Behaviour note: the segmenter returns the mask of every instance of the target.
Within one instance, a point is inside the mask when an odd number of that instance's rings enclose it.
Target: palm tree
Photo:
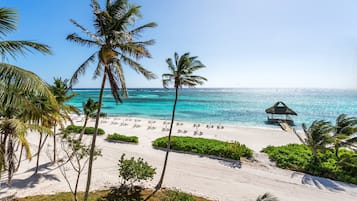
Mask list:
[[[17,115],[19,114],[19,109],[25,108],[27,102],[25,94],[36,94],[49,97],[50,101],[55,101],[47,86],[38,76],[31,72],[10,64],[4,62],[7,58],[8,54],[11,58],[15,58],[19,55],[25,55],[26,52],[38,51],[45,54],[50,54],[49,46],[33,42],[21,40],[0,40],[0,54],[2,58],[2,62],[0,62],[0,112],[2,113],[0,127],[1,125],[0,173],[6,166],[4,160],[8,160],[9,182],[14,170],[13,158],[14,154],[13,146],[15,141],[19,141],[25,148],[29,156],[29,149],[27,141],[25,137],[26,129],[32,127],[33,125],[28,124],[23,120],[17,119]],[[14,10],[7,8],[0,8],[0,39],[5,38],[9,32],[10,33],[16,30],[17,14]]]
[[[104,10],[102,10],[97,0],[92,0],[91,5],[93,9],[95,33],[85,28],[72,19],[71,22],[83,32],[88,38],[84,38],[75,33],[68,35],[67,39],[73,42],[78,43],[87,47],[96,47],[97,49],[75,72],[70,81],[71,85],[76,83],[80,75],[84,74],[89,64],[97,61],[97,66],[94,73],[94,79],[102,75],[102,79],[98,102],[98,107],[95,125],[95,131],[93,135],[88,166],[88,173],[87,182],[84,200],[87,201],[91,178],[94,152],[98,126],[102,102],[103,92],[106,81],[109,81],[111,91],[115,101],[120,102],[121,98],[119,91],[120,87],[127,98],[127,93],[123,67],[126,64],[137,72],[143,75],[148,79],[154,79],[155,75],[141,66],[137,61],[142,58],[150,58],[151,56],[146,46],[154,44],[154,40],[140,41],[135,40],[140,37],[141,32],[146,29],[155,27],[156,23],[150,23],[131,29],[135,25],[136,21],[141,15],[139,6],[129,4],[127,0],[107,0]]]
[[[349,117],[345,114],[342,114],[338,116],[336,120],[336,124],[334,128],[334,132],[332,138],[336,157],[339,158],[339,155],[338,155],[340,147],[342,147],[350,144],[353,142],[357,141],[357,137],[351,137],[357,130],[357,118],[355,117]]]
[[[54,129],[53,141],[54,147],[53,163],[57,162],[56,161],[56,127],[59,122],[61,124],[59,125],[63,128],[62,120],[64,121],[69,120],[72,124],[72,120],[70,116],[70,113],[74,113],[79,114],[79,109],[74,106],[66,104],[67,101],[73,98],[73,97],[77,95],[73,93],[69,94],[71,90],[71,89],[68,85],[68,80],[63,80],[60,78],[54,78],[54,83],[50,88],[57,102],[59,108],[58,108],[60,116],[59,115],[60,119],[56,120],[55,120],[53,129]]]
[[[302,125],[304,133],[306,137],[305,139],[301,138],[297,133],[294,129],[294,131],[297,136],[301,142],[302,143],[310,148],[313,155],[313,159],[316,161],[318,157],[317,154],[319,149],[324,150],[325,149],[327,144],[331,143],[331,135],[330,135],[333,130],[333,126],[332,126],[331,122],[321,120],[319,121],[315,121],[311,124],[309,128],[308,129],[305,123],[302,124]]]
[[[28,117],[32,118],[28,120],[31,121],[36,125],[46,128],[47,128],[47,132],[45,132],[47,134],[45,139],[43,141],[43,136],[44,132],[40,132],[39,131],[40,137],[37,152],[37,158],[35,171],[34,175],[38,173],[39,165],[40,154],[43,146],[48,136],[49,135],[53,134],[52,130],[50,129],[54,126],[54,122],[59,119],[60,113],[59,115],[58,105],[56,101],[54,104],[50,102],[48,98],[44,96],[31,95],[29,99],[34,108],[35,109],[27,110],[23,113],[24,118]]]
[[[175,93],[175,98],[172,113],[170,128],[168,138],[168,142],[167,147],[164,164],[161,176],[159,181],[156,187],[156,191],[160,189],[162,185],[166,169],[167,164],[168,156],[171,146],[171,136],[175,115],[176,106],[178,98],[179,93],[178,95],[179,89],[183,87],[181,86],[194,87],[198,85],[202,85],[207,79],[201,76],[193,75],[195,71],[205,67],[196,57],[190,57],[189,53],[186,53],[180,57],[176,52],[174,55],[174,64],[171,58],[167,59],[166,62],[168,66],[170,73],[164,74],[162,75],[163,81],[163,85],[166,89],[170,83],[174,83]]]
[[[18,95],[19,91],[25,91],[29,93],[36,93],[40,95],[45,95],[51,97],[50,92],[48,88],[44,82],[36,75],[31,72],[10,64],[2,62],[0,62],[0,99],[1,107],[5,108],[12,105],[16,105],[22,101],[23,101],[23,97]],[[24,55],[28,52],[35,50],[45,54],[50,54],[51,52],[48,46],[46,45],[29,41],[19,40],[0,40],[0,56],[2,57],[2,61],[7,60],[7,55],[15,59],[19,55]],[[17,14],[14,10],[7,8],[0,8],[0,39],[2,39],[12,32],[16,30],[17,18]],[[17,89],[19,90],[12,90]]]
[[[78,141],[81,142],[85,129],[86,128],[89,117],[97,111],[98,107],[98,102],[97,102],[90,98],[88,98],[87,102],[82,102],[83,111],[85,116],[85,119],[83,127],[79,137]]]

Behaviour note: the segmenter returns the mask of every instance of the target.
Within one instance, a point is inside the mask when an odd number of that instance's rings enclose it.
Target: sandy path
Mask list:
[[[243,161],[241,168],[237,163],[189,154],[177,153],[170,153],[168,167],[164,183],[166,187],[173,187],[202,196],[221,201],[253,200],[260,194],[267,192],[274,194],[282,200],[296,201],[301,200],[326,201],[330,200],[351,201],[357,199],[357,186],[334,181],[276,168],[271,164],[265,155],[258,152],[268,145],[280,145],[298,142],[293,134],[286,133],[277,129],[267,129],[226,126],[222,129],[212,128],[206,128],[207,124],[200,124],[199,128],[194,127],[192,123],[182,122],[183,125],[174,126],[174,132],[182,131],[174,135],[180,135],[200,137],[193,132],[203,133],[201,137],[225,140],[236,140],[254,149],[257,162]],[[166,135],[162,130],[165,126],[161,120],[153,120],[134,118],[125,118],[108,118],[102,121],[100,127],[105,128],[107,133],[117,132],[122,134],[139,136],[139,145],[112,143],[105,141],[105,135],[98,137],[97,146],[102,149],[103,156],[98,158],[95,162],[91,189],[100,189],[118,185],[119,181],[117,170],[117,163],[122,153],[132,156],[141,157],[157,168],[157,174],[153,180],[145,185],[153,187],[157,181],[163,164],[164,156],[164,151],[152,149],[151,143],[154,139]],[[62,191],[69,191],[67,184],[56,165],[51,165],[50,160],[52,149],[52,140],[48,140],[41,158],[41,170],[39,176],[32,176],[34,167],[36,162],[35,158],[30,162],[24,161],[15,176],[11,188],[5,184],[5,177],[1,181],[0,199],[10,195],[22,196],[51,193]],[[37,134],[30,134],[29,138],[32,146],[32,150],[36,150]],[[80,189],[83,192],[86,178],[86,172],[81,176]],[[81,118],[76,118],[75,124],[82,125]],[[73,172],[66,172],[73,179]],[[149,126],[157,128],[148,130]],[[135,124],[141,126],[133,128]],[[89,142],[90,138],[84,139]],[[120,124],[127,124],[126,127]]]

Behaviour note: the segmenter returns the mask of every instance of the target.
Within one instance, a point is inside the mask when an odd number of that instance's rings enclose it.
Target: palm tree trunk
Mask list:
[[[14,146],[12,137],[14,136],[10,135],[9,136],[8,141],[7,152],[8,168],[7,166],[8,170],[8,184],[10,184],[13,174],[15,170],[14,157],[15,157],[14,154]]]
[[[335,148],[335,155],[338,160],[339,157],[338,155],[339,151],[339,147],[336,143]]]
[[[106,72],[104,72],[103,78],[100,91],[99,97],[98,108],[96,118],[95,127],[93,136],[92,141],[90,152],[88,168],[87,180],[84,198],[84,201],[88,201],[89,187],[90,189],[92,170],[93,162],[95,147],[96,139],[98,128],[100,116],[101,107],[102,105],[103,93],[105,85],[106,77]],[[107,66],[105,66],[105,69],[106,69]],[[105,71],[107,70],[103,70]]]
[[[53,140],[54,149],[53,156],[53,163],[57,162],[56,161],[56,123],[55,121],[54,131],[53,135],[54,133]]]
[[[42,141],[42,135],[43,135],[40,131],[40,138],[38,147],[37,156],[36,167],[34,175],[35,174],[36,175],[38,173],[39,163],[40,154]]]
[[[167,163],[168,159],[168,157],[171,147],[171,135],[174,122],[174,121],[176,106],[178,98],[178,87],[175,87],[176,92],[175,95],[175,99],[172,114],[172,116],[170,128],[168,138],[167,148],[165,158],[164,164],[161,176],[159,181],[155,188],[156,190],[156,191],[160,189],[162,185],[164,177],[166,170]]]
[[[23,153],[23,149],[24,147],[22,144],[21,147],[18,163],[16,168],[16,172],[17,172],[20,166],[22,158]]]
[[[85,119],[85,121],[82,129],[78,140],[80,141],[78,142],[81,142],[83,135],[85,131],[85,127],[86,128],[89,116],[86,116]]]

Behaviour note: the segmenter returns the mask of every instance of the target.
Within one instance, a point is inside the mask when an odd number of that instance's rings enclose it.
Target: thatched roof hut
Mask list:
[[[276,102],[272,107],[265,109],[266,113],[272,114],[289,115],[297,115],[297,113],[293,111],[293,110],[288,107],[287,106],[286,104],[280,101],[278,102]]]

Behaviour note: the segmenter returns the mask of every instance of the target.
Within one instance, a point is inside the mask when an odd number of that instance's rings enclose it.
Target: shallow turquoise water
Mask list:
[[[310,123],[314,120],[327,120],[334,121],[338,115],[344,113],[353,116],[357,116],[357,90],[293,89],[181,89],[176,112],[176,120],[208,123],[263,127],[272,127],[265,123],[266,117],[265,109],[271,106],[278,101],[283,101],[299,115],[293,117],[296,125],[300,126],[302,122]],[[102,110],[110,115],[117,116],[126,116],[151,117],[161,119],[170,119],[174,98],[174,90],[158,89],[129,89],[129,99],[124,99],[123,103],[115,103],[109,90],[105,90],[103,106]],[[79,95],[69,102],[81,109],[83,101],[90,97],[97,100],[99,89],[80,89],[73,92]]]

